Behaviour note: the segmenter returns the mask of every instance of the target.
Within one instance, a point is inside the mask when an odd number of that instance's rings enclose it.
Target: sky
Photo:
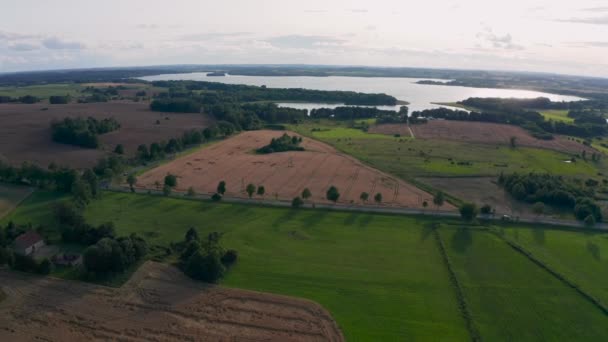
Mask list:
[[[475,0],[377,0],[373,1],[309,0],[164,0],[0,0],[6,2],[0,14],[0,72],[95,67],[184,64],[321,64],[532,71],[608,77],[608,0],[513,0],[507,1]]]

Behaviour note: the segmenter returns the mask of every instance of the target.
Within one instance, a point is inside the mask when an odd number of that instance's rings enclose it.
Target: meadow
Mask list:
[[[227,286],[281,294],[314,300],[330,311],[349,340],[377,341],[382,340],[467,340],[468,336],[456,304],[455,297],[434,241],[425,227],[428,221],[424,219],[372,214],[268,208],[244,205],[215,203],[119,193],[104,193],[102,199],[94,201],[87,209],[85,215],[90,224],[99,224],[108,221],[114,222],[120,235],[139,233],[153,245],[167,246],[172,242],[181,241],[189,227],[196,227],[201,236],[214,231],[224,232],[222,242],[225,247],[238,250],[240,259],[221,284]],[[53,221],[48,207],[52,194],[36,193],[7,218],[19,223],[33,222],[35,226]],[[28,215],[34,211],[44,212],[46,217]]]
[[[0,87],[0,96],[19,97],[29,95],[41,98],[47,98],[56,95],[63,95],[78,96],[84,88],[82,85],[66,83],[68,84],[59,84],[37,85],[18,87]]]
[[[327,143],[348,154],[376,168],[407,180],[417,177],[490,176],[496,176],[501,173],[522,172],[544,172],[568,176],[596,177],[598,172],[606,168],[605,161],[595,162],[579,160],[574,163],[565,163],[573,157],[568,154],[543,149],[523,147],[511,148],[507,145],[501,146],[485,144],[451,141],[416,139],[369,134],[362,131],[346,127],[347,122],[341,122],[323,120],[316,122],[312,122],[290,126],[291,129],[303,135],[315,138]],[[355,135],[352,131],[358,131]]]
[[[514,229],[508,228],[503,230],[504,236],[520,245],[539,259],[577,284],[584,290],[600,300],[606,305],[608,301],[608,234],[595,232],[582,233],[569,230],[556,231],[528,229]]]
[[[608,320],[605,314],[572,289],[545,270],[536,265],[491,233],[460,228],[440,230],[453,268],[462,287],[475,323],[483,339],[489,341],[553,341],[557,340],[572,341],[599,341],[608,339],[608,331],[604,328]],[[578,263],[584,262],[585,258],[577,258]]]
[[[598,253],[587,247],[589,239],[597,244],[601,255],[607,235],[516,225],[464,225],[458,220],[418,216],[402,216],[320,210],[298,210],[239,204],[220,203],[135,194],[104,192],[102,198],[91,202],[84,215],[90,223],[115,222],[119,235],[137,233],[145,237],[151,245],[166,246],[182,240],[189,227],[195,227],[201,236],[216,231],[223,233],[222,245],[239,251],[239,260],[220,284],[225,286],[288,295],[316,301],[331,312],[348,340],[364,341],[395,340],[468,340],[469,336],[456,300],[456,292],[449,281],[448,273],[432,231],[433,225],[437,224],[453,268],[462,288],[475,324],[484,340],[605,340],[607,317],[575,291],[510,247],[497,236],[486,230],[505,231],[505,236],[535,248],[540,235],[545,236],[543,248],[551,245],[552,265],[569,258],[564,267],[575,269],[582,263],[589,264]],[[46,226],[47,231],[56,231],[49,206],[58,199],[57,195],[41,191],[33,194],[3,220]],[[585,286],[597,281],[606,265],[600,262],[568,274]],[[600,294],[602,283],[588,289]],[[572,247],[564,247],[569,241],[575,241]]]

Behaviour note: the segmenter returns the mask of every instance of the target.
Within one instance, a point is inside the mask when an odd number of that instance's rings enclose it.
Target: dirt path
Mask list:
[[[344,341],[341,332],[328,312],[315,303],[300,299],[256,292],[224,288],[195,282],[187,278],[178,270],[168,265],[148,262],[137,271],[128,283],[119,289],[49,278],[43,278],[0,269],[0,287],[8,296],[0,305],[0,341],[21,341],[25,340],[54,341],[116,340],[125,341]]]

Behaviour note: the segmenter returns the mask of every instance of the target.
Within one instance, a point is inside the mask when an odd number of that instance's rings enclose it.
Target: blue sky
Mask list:
[[[5,6],[0,15],[0,72],[44,69],[164,64],[285,63],[397,66],[539,71],[608,77],[608,3],[604,0],[555,1],[539,0],[484,1],[478,0],[372,1],[353,1],[231,0],[217,1],[175,0],[171,1],[149,0],[52,0],[19,0]]]

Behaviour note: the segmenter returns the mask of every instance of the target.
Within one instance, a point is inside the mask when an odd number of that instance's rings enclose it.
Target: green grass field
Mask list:
[[[361,341],[407,340],[460,341],[469,339],[448,275],[430,228],[433,222],[441,222],[439,230],[474,319],[484,340],[603,340],[608,338],[608,318],[576,292],[511,248],[494,234],[473,227],[462,229],[459,221],[451,219],[315,210],[297,210],[238,204],[218,203],[135,194],[104,192],[102,198],[91,203],[85,213],[88,222],[95,225],[109,221],[115,222],[119,235],[137,233],[145,237],[151,245],[167,246],[183,239],[188,227],[196,227],[201,235],[216,231],[225,233],[222,242],[225,247],[239,250],[239,260],[221,283],[225,286],[269,292],[305,298],[318,302],[332,313],[348,340]],[[608,245],[607,235],[523,226],[491,225],[487,226],[528,247],[538,256],[569,271],[568,275],[599,295],[606,291],[602,280],[607,271],[600,252]],[[49,206],[61,197],[49,192],[35,192],[3,220],[44,225],[50,230],[56,229]],[[58,276],[73,279],[73,273]],[[109,284],[125,281],[124,277]]]
[[[11,211],[24,199],[32,193],[33,189],[29,187],[19,186],[7,184],[0,184],[0,219]]]
[[[0,96],[21,97],[21,96],[30,95],[41,98],[47,98],[53,95],[64,95],[77,96],[84,87],[77,84],[50,84],[48,85],[39,85],[19,87],[0,87]]]
[[[567,122],[569,123],[574,122],[574,118],[568,117],[568,110],[545,110],[543,111],[539,111],[540,114],[547,120],[560,121]]]
[[[423,219],[370,214],[286,209],[215,203],[118,193],[104,193],[103,198],[92,203],[86,211],[86,217],[93,225],[112,220],[116,224],[119,234],[139,233],[151,243],[168,246],[170,242],[182,240],[187,229],[192,226],[197,227],[201,235],[214,231],[224,232],[223,245],[239,251],[239,261],[222,283],[227,286],[270,292],[310,299],[321,304],[333,314],[349,340],[366,341],[405,340],[467,340],[468,336],[456,304],[454,295],[434,241],[424,227],[427,221]],[[52,194],[40,193],[35,194],[9,216],[18,223],[51,224],[53,220],[48,208]]]
[[[487,341],[599,341],[608,339],[608,331],[605,327],[608,322],[608,317],[579,294],[514,250],[492,233],[465,229],[442,229],[440,233],[444,241],[455,272],[463,288],[470,310],[483,339]]]
[[[549,231],[529,229],[504,229],[505,236],[523,247],[545,263],[579,285],[586,291],[608,305],[608,233],[588,232],[583,234],[575,231]]]
[[[352,156],[374,167],[402,178],[407,179],[424,176],[496,176],[503,172],[545,172],[568,176],[596,177],[599,171],[606,168],[606,162],[593,163],[580,160],[576,163],[564,163],[572,157],[563,153],[541,149],[519,147],[514,149],[507,146],[499,146],[458,142],[401,138],[378,134],[369,134],[362,131],[346,127],[346,123],[323,120],[316,123],[309,123],[289,126],[293,130],[301,134],[323,141]],[[319,131],[311,131],[314,129],[322,129]]]

